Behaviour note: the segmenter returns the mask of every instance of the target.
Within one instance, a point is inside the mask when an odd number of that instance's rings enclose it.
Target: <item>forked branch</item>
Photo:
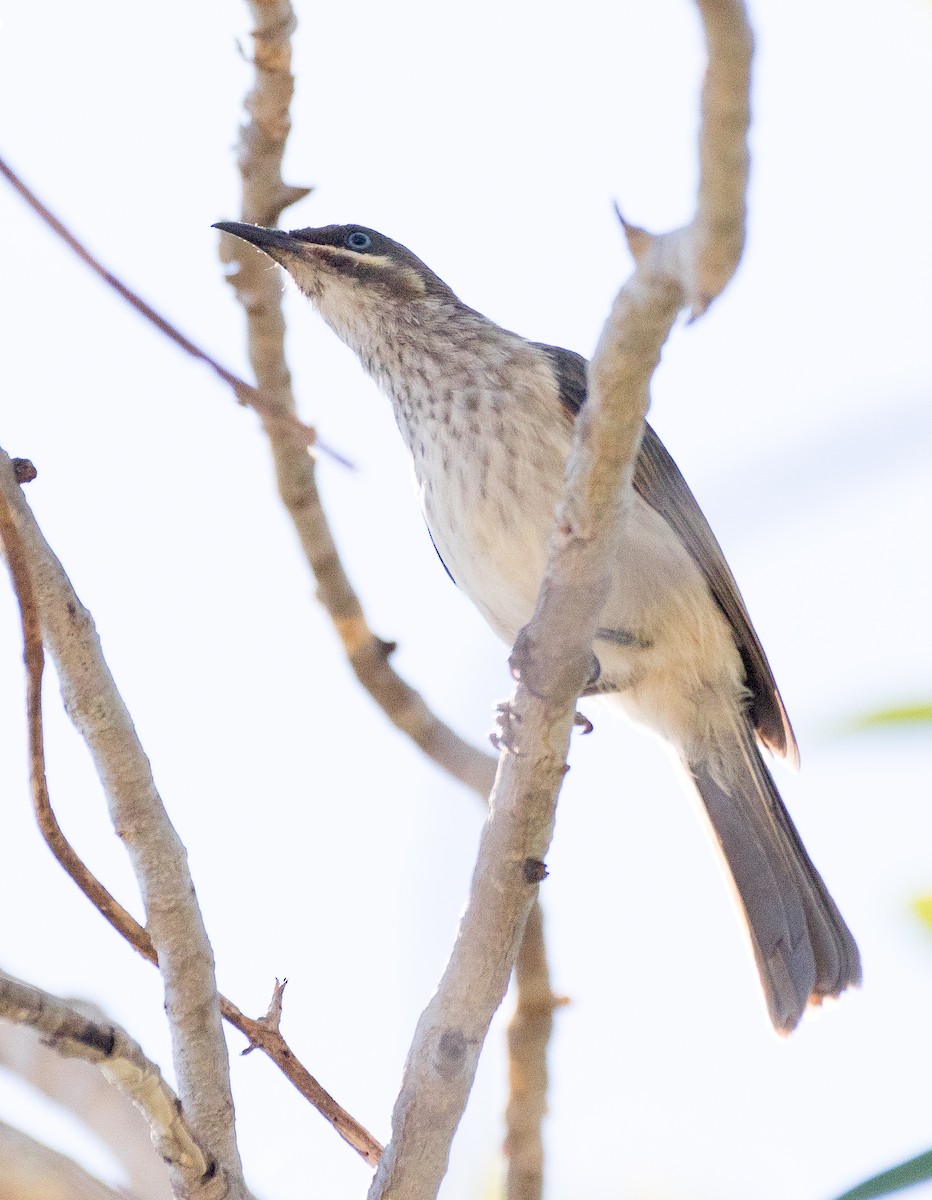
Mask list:
[[[51,806],[47,786],[42,738],[41,679],[43,666],[42,633],[44,629],[58,670],[68,710],[94,755],[105,789],[124,776],[131,779],[148,770],[148,762],[134,735],[115,745],[110,713],[126,712],[103,657],[90,614],[83,608],[61,565],[45,541],[17,483],[17,473],[11,461],[0,450],[0,537],[22,612],[26,665],[31,777],[34,802],[40,827],[58,861],[102,914],[151,963],[160,961],[147,930],[98,882],[67,841]],[[378,1142],[338,1104],[297,1059],[278,1030],[261,1021],[246,1017],[234,1003],[220,996],[221,1014],[267,1055],[366,1161],[374,1166],[382,1150]],[[117,770],[121,760],[114,758],[103,771],[99,764],[118,749],[123,752],[122,773]]]

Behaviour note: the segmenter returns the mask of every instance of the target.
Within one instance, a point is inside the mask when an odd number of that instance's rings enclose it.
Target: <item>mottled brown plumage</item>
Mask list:
[[[652,429],[646,426],[634,478],[634,497],[620,541],[619,562],[593,648],[602,668],[595,690],[674,745],[698,791],[741,903],[771,1019],[781,1033],[795,1028],[806,1006],[860,981],[858,948],[800,840],[755,742],[796,761],[796,743],[769,665],[717,542],[675,464]],[[449,287],[405,247],[364,226],[331,226],[288,233],[237,224],[218,227],[255,244],[283,266],[390,399],[411,457],[431,538],[450,575],[509,645],[530,618],[545,568],[547,541],[560,493],[572,436],[572,419],[586,400],[586,363],[578,354],[526,340],[496,325],[461,302]]]

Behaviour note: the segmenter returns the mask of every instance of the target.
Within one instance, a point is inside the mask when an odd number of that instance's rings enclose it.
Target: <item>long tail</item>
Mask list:
[[[714,769],[707,763],[687,763],[714,829],[742,903],[771,1020],[778,1032],[789,1033],[797,1026],[807,1005],[838,994],[861,981],[860,958],[856,943],[804,847],[749,730],[738,732],[733,748],[718,756]]]

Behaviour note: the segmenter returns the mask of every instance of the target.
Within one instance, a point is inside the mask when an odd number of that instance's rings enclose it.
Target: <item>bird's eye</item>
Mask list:
[[[345,241],[346,246],[351,249],[358,251],[363,251],[369,249],[372,244],[371,237],[358,229],[348,234]]]

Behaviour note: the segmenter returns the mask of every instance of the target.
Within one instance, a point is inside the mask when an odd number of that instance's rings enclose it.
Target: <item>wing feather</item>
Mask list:
[[[645,432],[634,475],[634,486],[645,502],[664,518],[686,547],[705,577],[714,598],[729,622],[745,668],[747,685],[751,693],[749,715],[758,737],[773,753],[798,765],[798,751],[795,738],[766,655],[752,624],[742,597],[720,547],[699,506],[674,461],[651,426],[645,422]],[[534,344],[548,355],[559,381],[561,404],[573,419],[585,402],[587,386],[586,360],[577,353],[542,344]]]

